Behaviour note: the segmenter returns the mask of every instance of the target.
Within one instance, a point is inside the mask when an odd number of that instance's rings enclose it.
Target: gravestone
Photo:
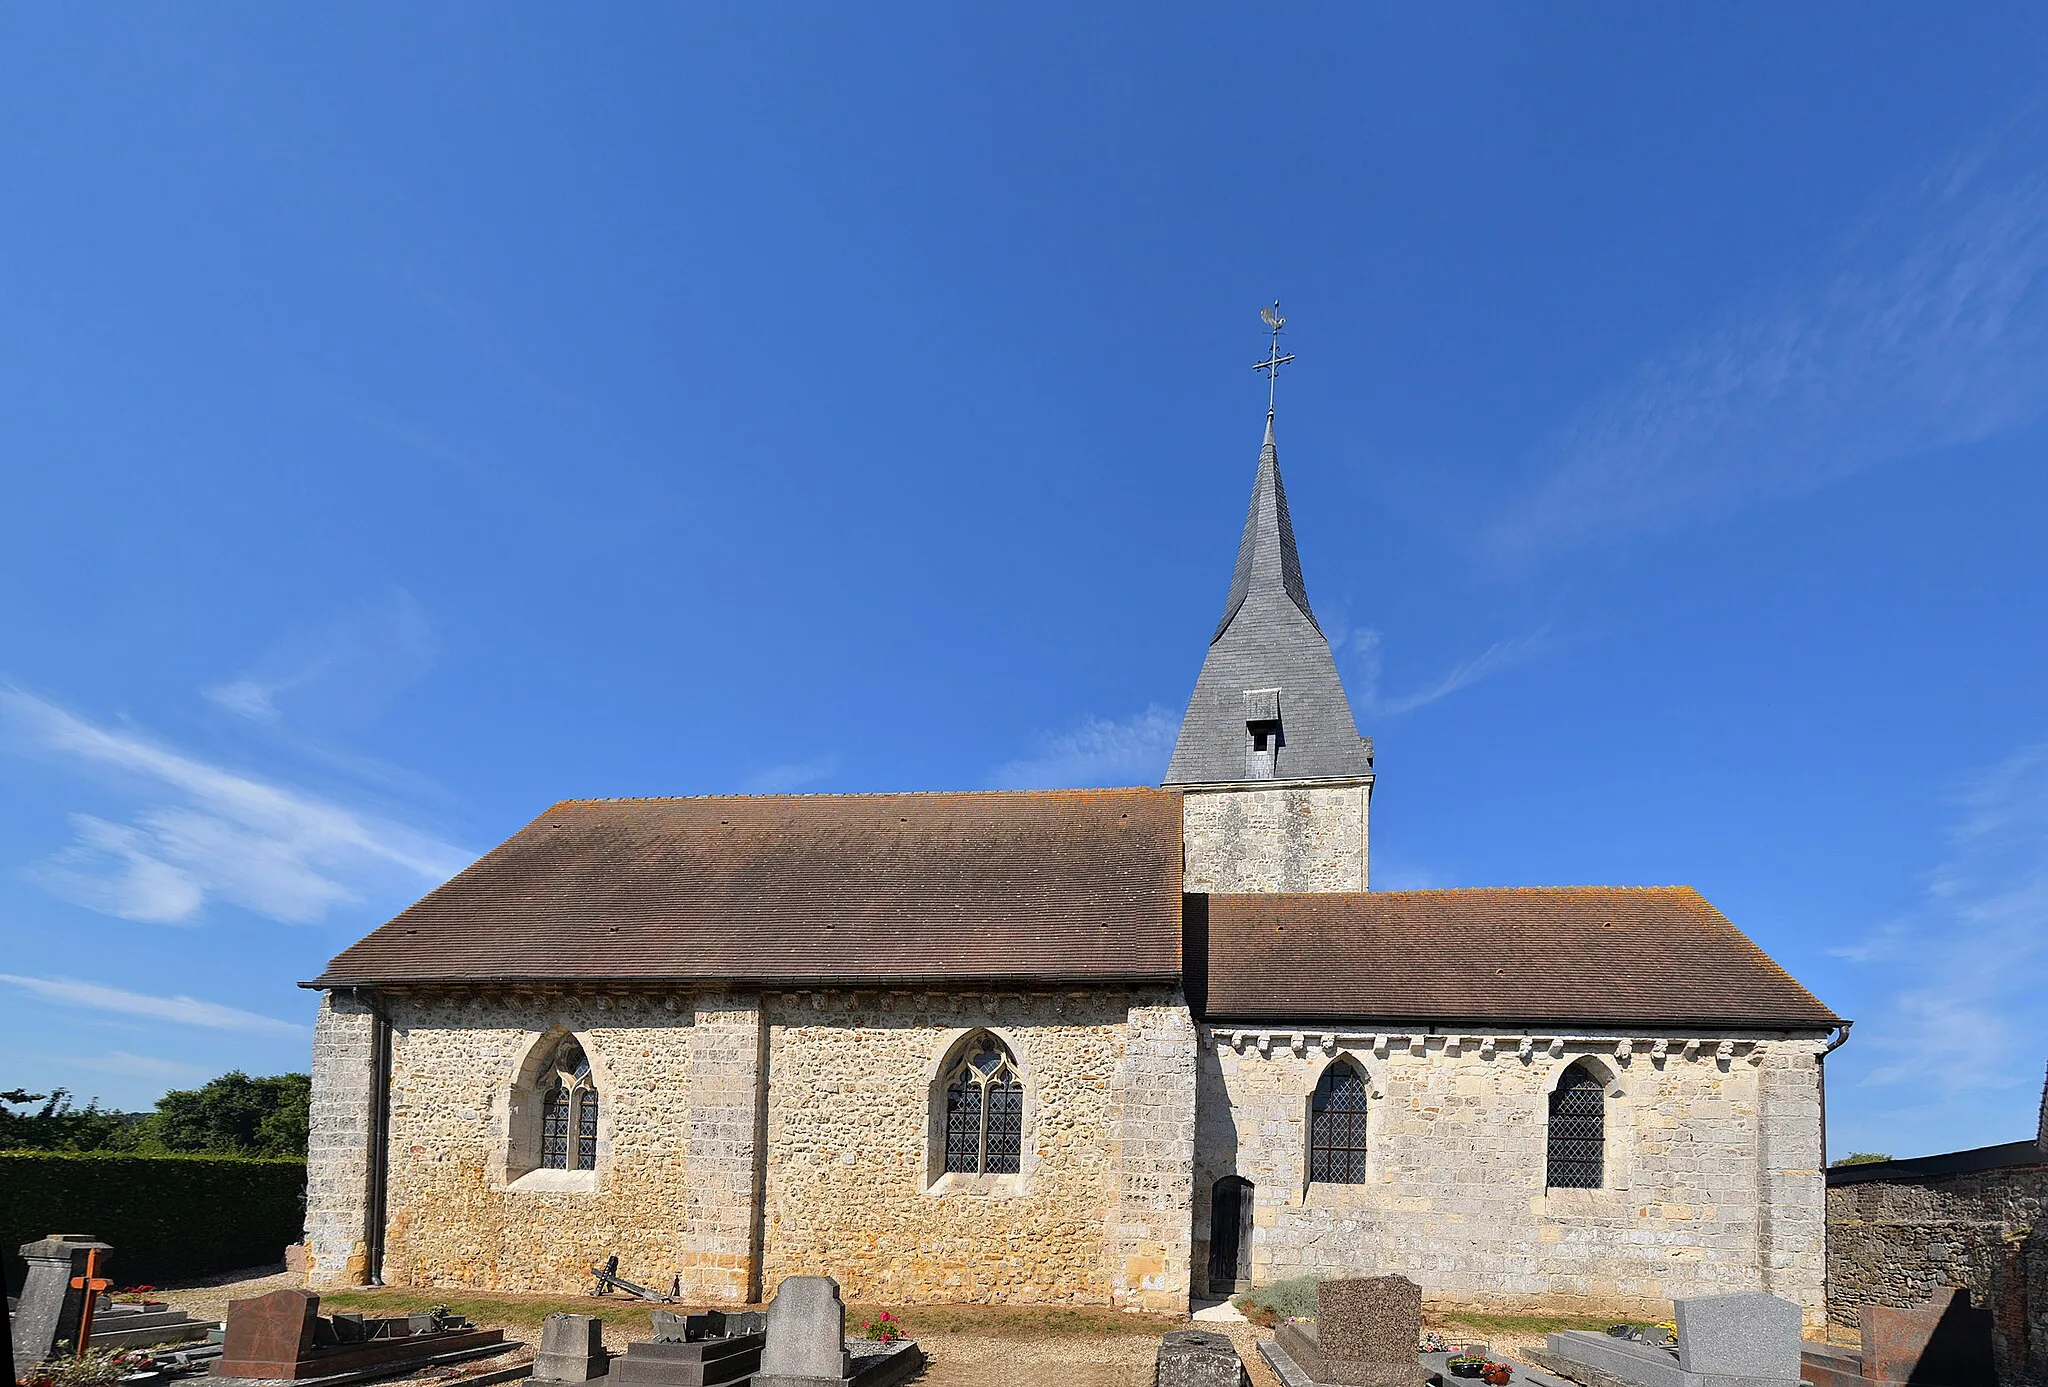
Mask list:
[[[292,1367],[308,1356],[314,1346],[318,1320],[319,1295],[300,1288],[283,1288],[254,1298],[230,1301],[217,1375],[283,1378],[293,1377]],[[219,1364],[232,1365],[238,1370],[231,1374],[221,1372]],[[360,1316],[355,1317],[359,1337]],[[336,1316],[336,1325],[339,1329],[342,1317]]]
[[[602,1342],[602,1321],[597,1317],[565,1313],[547,1315],[543,1322],[540,1349],[534,1360],[533,1378],[540,1381],[572,1383],[586,1382],[605,1375],[609,1361]]]
[[[784,1279],[766,1314],[766,1338],[754,1387],[811,1387],[823,1383],[839,1384],[850,1376],[850,1361],[845,1342],[845,1309],[837,1283],[831,1277],[797,1276]]]
[[[1585,1331],[1568,1331],[1548,1336],[1545,1352],[1529,1355],[1543,1366],[1585,1382],[1592,1373],[1602,1381],[1646,1387],[1797,1387],[1801,1380],[1800,1307],[1789,1301],[1762,1292],[1675,1300],[1676,1346]]]
[[[1974,1387],[1997,1380],[1992,1312],[1972,1309],[1968,1289],[1953,1286],[1939,1291],[1926,1305],[1910,1308],[1867,1305],[1860,1308],[1860,1351],[1818,1344],[1807,1345],[1803,1354],[1804,1376],[1818,1387],[1886,1387],[1910,1383],[1914,1387]]]
[[[11,1329],[13,1370],[17,1377],[25,1377],[29,1369],[51,1358],[59,1341],[76,1343],[87,1292],[69,1285],[74,1278],[83,1276],[89,1251],[111,1252],[111,1246],[94,1240],[90,1234],[52,1234],[41,1240],[20,1246],[19,1253],[29,1267]]]
[[[1250,1381],[1235,1346],[1225,1334],[1197,1330],[1171,1331],[1162,1338],[1158,1352],[1155,1371],[1155,1387],[1244,1387]]]
[[[1312,1381],[1348,1387],[1423,1387],[1432,1375],[1419,1364],[1417,1346],[1421,1332],[1421,1287],[1402,1276],[1322,1280],[1317,1286],[1317,1315],[1314,1325],[1282,1324],[1271,1343]]]
[[[1763,1292],[1683,1299],[1674,1301],[1679,1367],[1686,1372],[1745,1380],[1797,1383],[1800,1377],[1801,1308],[1792,1302]]]

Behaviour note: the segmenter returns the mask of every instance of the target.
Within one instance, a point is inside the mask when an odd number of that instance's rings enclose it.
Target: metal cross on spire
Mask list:
[[[1255,364],[1255,370],[1267,373],[1269,378],[1269,423],[1273,418],[1279,368],[1295,359],[1292,353],[1282,355],[1279,349],[1279,338],[1287,320],[1279,314],[1280,301],[1276,300],[1271,307],[1261,309],[1261,317],[1271,331],[1272,337],[1271,353],[1266,360]]]

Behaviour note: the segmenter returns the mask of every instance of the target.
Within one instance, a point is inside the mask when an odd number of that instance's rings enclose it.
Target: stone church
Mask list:
[[[1107,790],[566,800],[331,962],[319,978],[307,1232],[311,1281],[573,1292],[614,1253],[622,1276],[703,1302],[758,1302],[789,1274],[833,1274],[853,1301],[1034,1301],[1182,1312],[1196,1299],[1304,1273],[1405,1273],[1439,1303],[1658,1313],[1672,1296],[1765,1289],[1823,1314],[1823,1058],[1848,1027],[1690,887],[1367,890],[1373,743],[1360,735],[1303,580],[1269,417],[1235,567],[1163,786]]]

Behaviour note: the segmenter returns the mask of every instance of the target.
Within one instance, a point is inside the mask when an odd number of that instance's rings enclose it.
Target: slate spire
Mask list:
[[[1270,589],[1276,582],[1301,613],[1320,632],[1307,598],[1284,487],[1279,471],[1273,415],[1269,412],[1252,496],[1240,542],[1232,583],[1222,616],[1212,637],[1212,644],[1226,633],[1256,582]]]
[[[1213,635],[1164,783],[1178,785],[1370,779],[1372,772],[1371,744],[1360,738],[1327,641],[1309,606],[1278,456],[1270,411],[1251,498],[1224,611]]]

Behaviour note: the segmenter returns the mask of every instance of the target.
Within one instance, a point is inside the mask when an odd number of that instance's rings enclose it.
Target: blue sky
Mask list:
[[[1310,590],[1378,759],[1375,886],[1691,882],[1857,1027],[1830,1065],[1832,1147],[1908,1154],[2025,1136],[2048,1055],[2047,507],[2048,15],[2020,7],[1011,8],[810,6],[12,8],[0,37],[0,994],[17,1023],[1,1085],[64,1086],[128,1107],[225,1069],[303,1068],[313,998],[295,987],[333,953],[560,797],[780,790],[848,791],[1157,781],[1224,594],[1263,423],[1258,305],[1279,297],[1291,321],[1278,433]]]

